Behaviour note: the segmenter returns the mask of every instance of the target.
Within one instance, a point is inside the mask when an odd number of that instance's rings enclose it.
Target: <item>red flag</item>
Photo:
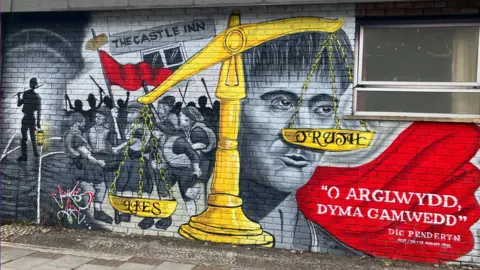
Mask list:
[[[415,122],[396,138],[384,153],[368,164],[353,168],[327,167],[318,167],[309,182],[297,191],[297,201],[300,209],[307,218],[318,224],[340,241],[353,248],[375,256],[426,262],[451,261],[469,253],[474,247],[474,238],[469,228],[480,219],[480,207],[475,197],[475,192],[480,185],[480,170],[470,162],[480,147],[480,129],[474,124],[456,124]],[[410,192],[420,194],[435,194],[430,202],[414,195],[407,201],[402,199],[410,198]],[[452,197],[458,199],[458,206],[450,207]],[[451,196],[448,202],[439,203],[446,196]],[[384,192],[371,193],[377,190],[390,191],[389,196]],[[392,213],[403,213],[403,220]],[[329,198],[328,189],[336,187],[331,193]],[[396,197],[395,193],[404,198]],[[444,221],[445,216],[450,220]]]
[[[101,49],[99,52],[102,66],[107,80],[110,84],[119,86],[128,91],[135,91],[142,87],[142,81],[145,80],[147,85],[158,86],[172,74],[171,70],[167,68],[154,68],[149,63],[143,62],[136,64],[127,64],[123,65],[119,63],[107,53]]]

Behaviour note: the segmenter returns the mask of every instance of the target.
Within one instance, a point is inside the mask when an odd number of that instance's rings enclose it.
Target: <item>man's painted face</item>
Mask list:
[[[190,120],[185,114],[181,113],[180,112],[179,119],[179,126],[182,127],[186,127],[190,125]]]
[[[99,125],[103,125],[106,121],[106,116],[105,116],[102,114],[97,113],[96,116],[96,124]]]
[[[171,110],[170,106],[169,106],[166,104],[158,104],[157,109],[160,115],[163,116],[167,115],[170,111]]]
[[[132,123],[139,117],[140,113],[140,111],[139,110],[131,109],[127,111],[127,119],[128,123]]]
[[[160,129],[156,128],[155,127],[153,134],[154,137],[158,139],[156,140],[158,140],[162,139],[165,135]]]
[[[247,97],[243,102],[242,109],[240,150],[241,148],[242,174],[257,182],[284,192],[294,192],[309,180],[322,156],[323,152],[299,147],[285,142],[282,137],[281,132],[283,128],[288,128],[294,112],[299,104],[304,81],[281,82],[279,79],[278,82],[264,83],[255,87],[250,87],[247,91]],[[292,128],[331,128],[335,127],[333,98],[331,84],[318,82],[312,79],[303,100]],[[337,89],[341,89],[341,85],[337,83]]]
[[[78,122],[78,127],[79,129],[83,129],[85,126],[85,120],[81,120],[83,121]]]

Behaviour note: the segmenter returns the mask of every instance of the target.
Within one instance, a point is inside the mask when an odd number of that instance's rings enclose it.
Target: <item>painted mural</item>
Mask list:
[[[5,219],[57,219],[63,226],[88,229],[104,229],[129,233],[180,237],[193,240],[355,255],[366,255],[427,262],[475,261],[480,210],[476,195],[480,180],[476,155],[480,144],[480,131],[476,125],[466,124],[350,121],[343,118],[352,111],[353,51],[351,34],[347,33],[345,23],[353,23],[349,18],[323,18],[316,16],[291,16],[242,22],[243,12],[222,9],[222,16],[200,16],[189,20],[110,29],[103,13],[85,14],[70,18],[59,14],[47,18],[39,16],[37,26],[13,20],[6,25],[2,80],[2,151],[0,172],[2,187],[0,213]]]

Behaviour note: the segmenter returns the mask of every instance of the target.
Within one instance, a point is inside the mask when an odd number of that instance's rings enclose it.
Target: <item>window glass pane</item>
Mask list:
[[[445,27],[436,27],[378,28],[365,28],[363,38],[362,81],[379,81],[420,82],[476,82],[477,71],[478,37],[479,28],[475,26],[465,26]]]
[[[172,65],[179,64],[183,63],[183,58],[182,56],[180,47],[176,47],[172,48],[164,50],[165,55],[166,59],[167,65]]]
[[[161,55],[159,51],[154,51],[156,52],[147,53],[143,55],[143,61],[144,61],[152,65],[152,67],[157,68],[163,68],[164,66]]]
[[[480,93],[470,92],[415,92],[403,91],[399,92],[387,91],[365,91],[357,90],[357,111],[374,112],[397,112],[420,113],[456,114],[480,114]]]

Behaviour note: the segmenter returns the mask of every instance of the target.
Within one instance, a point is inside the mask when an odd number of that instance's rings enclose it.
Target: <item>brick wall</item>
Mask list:
[[[1,217],[14,220],[37,219],[46,224],[60,222],[65,226],[82,229],[105,229],[120,233],[175,237],[196,240],[354,255],[370,254],[375,256],[428,262],[477,260],[473,245],[477,243],[469,229],[480,216],[474,193],[478,186],[478,170],[471,162],[478,149],[478,131],[475,125],[463,124],[370,121],[365,125],[342,117],[352,113],[353,92],[347,71],[354,63],[355,13],[361,10],[390,10],[390,5],[364,5],[331,4],[325,5],[120,11],[111,12],[30,14],[27,21],[23,14],[4,17],[4,42],[0,135]],[[41,156],[37,158],[27,135],[37,124],[37,97],[32,93],[15,96],[27,88],[31,77],[36,77],[41,87],[35,90],[41,100],[40,125],[45,135],[45,144],[35,147]],[[146,108],[135,100],[145,94],[143,80],[149,92],[168,78],[177,84],[151,104],[152,126],[139,113]],[[228,83],[220,76],[221,62],[233,54],[242,65],[230,69]],[[230,19],[238,15],[233,10],[239,10],[241,24],[256,24],[239,32],[225,32]],[[298,29],[298,24],[316,31],[283,35],[283,29]],[[450,200],[445,208],[426,203],[426,198]],[[319,68],[310,79],[309,88],[302,94],[307,75],[315,65]],[[391,196],[414,196],[411,202],[400,202]],[[178,80],[183,64],[191,76]],[[344,24],[323,21],[317,18],[343,19]],[[416,221],[407,219],[411,213],[426,215]],[[247,46],[240,59],[236,53],[242,44]],[[409,4],[392,6],[406,11]],[[242,33],[246,33],[245,43],[239,42]],[[141,182],[138,175],[140,167],[144,172]],[[122,169],[116,179],[115,173],[120,165]],[[235,141],[238,130],[238,149]]]
[[[371,16],[418,16],[445,15],[478,14],[480,10],[480,1],[474,1],[470,0],[466,1],[460,0],[452,0],[448,1],[425,1],[405,2],[369,3],[357,4],[356,11],[356,16],[360,17]]]

